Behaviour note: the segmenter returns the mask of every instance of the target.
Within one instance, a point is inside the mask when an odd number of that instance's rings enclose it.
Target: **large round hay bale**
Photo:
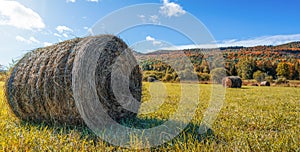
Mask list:
[[[260,86],[270,86],[270,82],[266,81],[264,81],[260,83]]]
[[[231,76],[223,78],[222,83],[222,84],[224,87],[233,88],[241,88],[242,86],[242,81],[240,77],[236,76]]]
[[[120,38],[110,35],[102,35],[98,36],[92,36],[84,38],[78,38],[62,42],[52,46],[37,49],[26,54],[14,67],[6,84],[6,94],[8,102],[14,114],[22,120],[38,123],[43,122],[47,123],[70,124],[83,124],[84,122],[80,115],[75,103],[72,82],[72,74],[79,69],[75,69],[75,58],[81,58],[82,52],[89,51],[90,48],[100,52],[100,56],[97,62],[97,68],[94,75],[95,83],[90,85],[96,85],[99,100],[111,118],[118,121],[123,118],[136,116],[136,113],[123,108],[117,100],[114,94],[111,84],[111,80],[112,66],[116,60],[125,50],[134,58],[127,45]],[[136,100],[140,102],[141,98],[142,75],[138,66],[136,66],[130,73],[129,88],[132,95]]]

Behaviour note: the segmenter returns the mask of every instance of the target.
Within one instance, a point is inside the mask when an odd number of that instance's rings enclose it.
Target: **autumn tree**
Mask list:
[[[279,77],[283,77],[288,78],[290,73],[290,69],[288,64],[285,62],[280,62],[277,67],[276,70],[278,78]]]
[[[299,65],[298,61],[294,61],[294,62],[289,64],[290,74],[289,75],[289,79],[294,80],[298,80],[299,78]]]
[[[296,61],[294,65],[295,71],[295,79],[298,80],[299,80],[300,72],[300,65],[298,61]]]

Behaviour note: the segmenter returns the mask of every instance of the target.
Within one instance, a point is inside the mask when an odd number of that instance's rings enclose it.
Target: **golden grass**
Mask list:
[[[208,104],[208,100],[211,92],[210,85],[200,85],[201,91],[200,103],[195,116],[187,130],[173,141],[162,146],[149,149],[145,149],[142,151],[208,151],[299,151],[300,139],[300,133],[299,129],[300,121],[300,89],[296,88],[276,87],[244,87],[241,89],[227,89],[226,100],[222,109],[217,119],[212,128],[213,134],[204,140],[198,140],[194,130],[200,124],[203,113]],[[97,138],[86,128],[80,128],[69,126],[48,126],[41,124],[29,124],[19,121],[10,111],[5,101],[2,87],[4,83],[0,83],[0,150],[9,151],[108,151],[112,150],[121,151],[131,151],[131,150],[113,146]],[[157,108],[155,112],[147,114],[140,114],[139,118],[150,121],[149,125],[155,125],[159,124],[159,120],[164,120],[168,118],[169,114],[174,112],[180,95],[179,84],[167,84],[167,91],[169,94],[162,105]],[[144,83],[143,94],[143,103],[149,102],[150,96],[148,89],[151,83]]]

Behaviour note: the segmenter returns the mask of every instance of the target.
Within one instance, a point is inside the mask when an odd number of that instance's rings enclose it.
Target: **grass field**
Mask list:
[[[241,89],[227,89],[224,105],[217,119],[213,125],[210,132],[204,136],[197,135],[197,128],[200,124],[204,112],[208,105],[211,94],[210,85],[204,85],[200,84],[200,103],[192,121],[185,131],[173,140],[161,146],[142,150],[145,151],[242,151],[300,151],[300,89],[289,87],[244,87]],[[78,128],[70,126],[52,126],[32,124],[21,122],[11,113],[5,101],[4,95],[2,87],[4,83],[0,83],[0,150],[9,151],[39,151],[43,150],[58,151],[107,151],[111,150],[122,151],[131,151],[128,149],[123,149],[119,147],[115,147],[99,139],[86,128]],[[155,112],[148,114],[139,114],[141,120],[148,121],[149,128],[152,125],[158,125],[160,121],[166,120],[170,114],[174,112],[180,95],[180,88],[179,84],[166,84],[168,94],[163,104]],[[143,94],[143,103],[149,102],[150,96],[149,91],[150,83],[144,83]]]

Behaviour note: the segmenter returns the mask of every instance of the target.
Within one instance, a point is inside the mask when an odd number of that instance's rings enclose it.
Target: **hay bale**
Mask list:
[[[81,58],[79,52],[89,51],[87,49],[94,49],[100,51],[100,55],[98,62],[94,63],[97,67],[94,77],[98,95],[100,101],[113,119],[118,121],[125,117],[133,117],[137,114],[123,108],[117,101],[114,95],[111,85],[111,80],[112,66],[121,53],[129,48],[121,39],[111,35],[102,35],[83,38],[78,38],[62,42],[52,46],[37,49],[26,54],[14,67],[6,84],[6,94],[7,100],[14,114],[22,120],[38,123],[43,122],[53,124],[66,124],[75,125],[84,123],[75,104],[73,93],[72,78],[73,72],[79,70],[74,68],[76,63],[75,58]],[[138,66],[132,70],[130,77],[129,89],[133,97],[140,102],[141,98],[141,85],[142,75]],[[133,56],[131,52],[129,56]]]
[[[231,76],[223,78],[222,83],[223,86],[229,88],[241,88],[242,86],[242,81],[240,77],[236,76]]]
[[[149,82],[155,82],[156,80],[156,78],[152,77],[148,77],[147,80]]]
[[[260,83],[260,86],[270,86],[271,85],[270,82],[266,81],[264,81]]]
[[[247,86],[260,86],[256,83],[252,83]]]

